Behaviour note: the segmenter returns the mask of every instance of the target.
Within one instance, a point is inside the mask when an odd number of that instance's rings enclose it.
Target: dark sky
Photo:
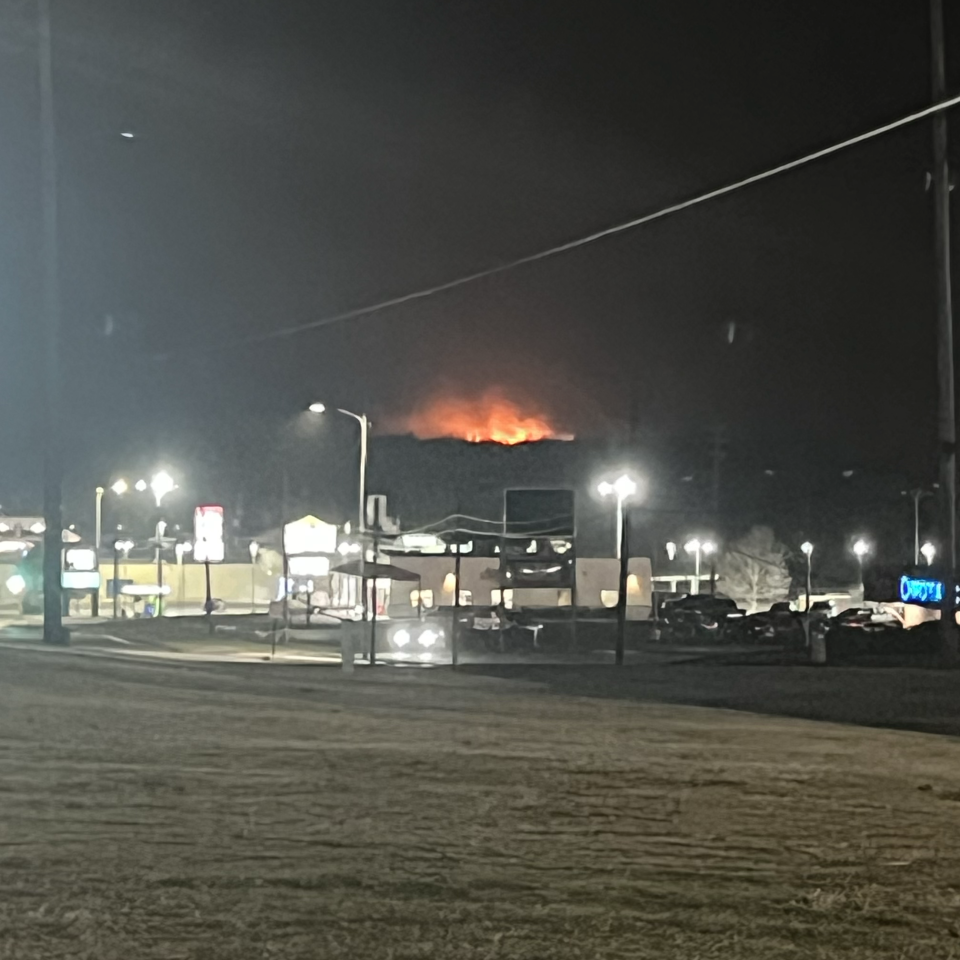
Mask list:
[[[640,430],[684,432],[723,423],[737,442],[786,456],[798,446],[830,461],[896,466],[925,477],[932,472],[935,390],[931,196],[923,191],[931,131],[922,123],[764,185],[577,252],[368,319],[251,347],[237,340],[445,280],[617,222],[861,131],[929,102],[926,5],[920,2],[650,0],[643,4],[449,0],[54,0],[60,152],[67,417],[74,455],[121,463],[133,446],[158,449],[209,421],[212,442],[242,431],[248,413],[289,417],[315,396],[386,418],[439,390],[470,394],[498,384],[547,409],[563,427],[584,434],[608,433],[633,415]],[[33,474],[38,417],[36,91],[32,0],[0,0],[0,391],[1,484],[17,492]],[[729,323],[738,325],[733,346],[723,340]]]

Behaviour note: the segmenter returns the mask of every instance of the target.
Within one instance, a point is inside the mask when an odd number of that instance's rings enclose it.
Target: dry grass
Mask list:
[[[948,739],[708,710],[550,697],[518,685],[446,674],[358,673],[351,682],[334,672],[255,668],[212,671],[0,651],[0,959],[75,958],[79,960],[289,958],[757,958],[960,958],[960,744]]]

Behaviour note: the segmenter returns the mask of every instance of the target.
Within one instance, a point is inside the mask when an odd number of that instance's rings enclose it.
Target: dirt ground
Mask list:
[[[0,958],[94,960],[272,958],[773,958],[960,958],[960,743],[950,738],[685,706],[589,699],[547,692],[537,684],[441,671],[372,670],[344,677],[337,670],[264,665],[184,666],[0,649]]]

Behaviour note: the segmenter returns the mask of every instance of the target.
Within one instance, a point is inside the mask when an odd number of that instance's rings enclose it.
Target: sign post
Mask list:
[[[194,558],[205,565],[205,595],[204,612],[212,631],[212,622],[211,618],[214,607],[211,586],[210,564],[223,562],[225,554],[224,539],[224,508],[219,505],[201,505],[196,508],[194,517],[195,535]]]

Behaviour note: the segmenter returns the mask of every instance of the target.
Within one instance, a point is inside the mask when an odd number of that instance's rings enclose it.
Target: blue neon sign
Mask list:
[[[899,581],[899,594],[902,601],[906,603],[942,603],[944,590],[943,583],[938,580],[918,578],[902,575]]]

